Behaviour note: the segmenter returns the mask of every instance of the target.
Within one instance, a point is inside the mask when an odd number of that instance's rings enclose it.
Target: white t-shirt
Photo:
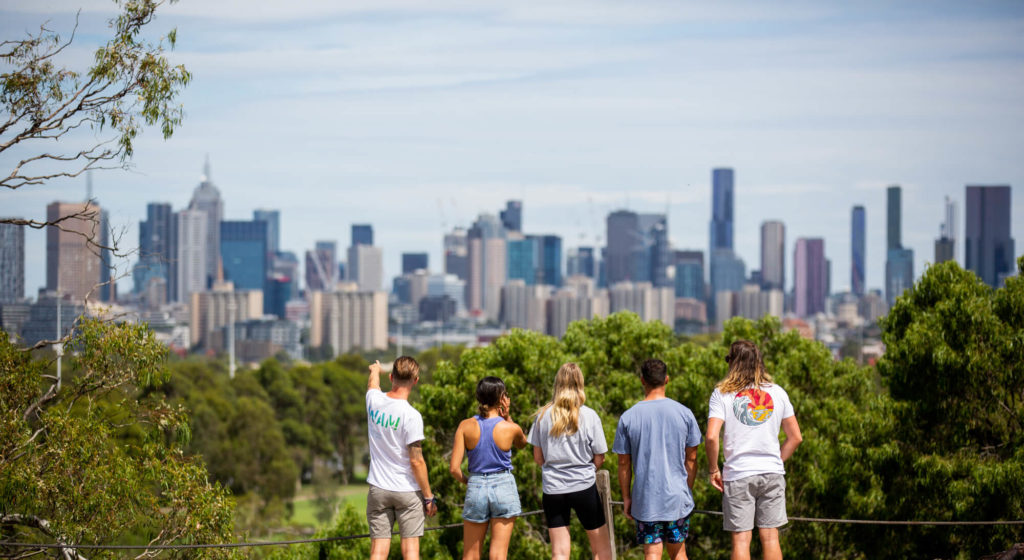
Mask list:
[[[713,390],[709,403],[709,417],[724,420],[724,443],[725,463],[723,470],[723,481],[732,481],[760,474],[776,473],[785,474],[780,452],[779,434],[782,420],[796,415],[785,390],[774,384],[762,385],[760,393],[751,387],[735,393],[722,394],[718,389]]]
[[[408,445],[424,439],[423,423],[421,415],[404,399],[396,399],[389,397],[379,389],[370,389],[365,396],[368,416],[368,436],[370,456],[370,466],[367,483],[382,489],[398,492],[420,491],[419,486],[412,474],[409,458]]]

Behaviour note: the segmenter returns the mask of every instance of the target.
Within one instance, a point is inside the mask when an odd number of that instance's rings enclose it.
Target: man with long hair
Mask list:
[[[732,533],[732,560],[748,560],[753,527],[758,527],[765,560],[782,560],[782,554],[777,529],[787,523],[785,499],[784,461],[790,457],[803,439],[786,390],[774,383],[765,368],[760,350],[751,341],[739,340],[732,343],[726,359],[729,365],[727,377],[718,383],[710,398],[706,445],[711,485],[723,493],[724,529]],[[724,444],[725,462],[721,471],[718,466],[719,436],[724,423],[725,429]],[[778,435],[781,429],[786,434],[786,441],[780,446]]]
[[[696,472],[697,449],[701,440],[699,427],[691,409],[666,396],[666,386],[669,380],[666,364],[660,360],[650,359],[641,364],[641,377],[645,398],[623,413],[619,420],[612,449],[618,456],[618,477],[622,493],[626,517],[636,522],[636,541],[643,546],[645,559],[660,559],[664,547],[672,560],[686,560],[685,541],[689,531],[689,518],[695,506],[692,493]]]

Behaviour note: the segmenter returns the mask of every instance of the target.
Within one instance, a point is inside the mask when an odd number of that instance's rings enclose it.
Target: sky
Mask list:
[[[170,58],[190,69],[194,78],[180,98],[187,116],[169,141],[150,129],[137,140],[131,169],[94,173],[94,195],[134,247],[147,202],[170,202],[177,210],[187,205],[209,155],[212,179],[225,199],[225,219],[250,219],[256,207],[281,210],[281,248],[301,254],[322,238],[349,245],[351,223],[371,223],[384,254],[386,279],[400,272],[401,252],[427,251],[433,271],[440,271],[443,231],[470,224],[481,212],[497,213],[508,199],[523,200],[524,232],[562,235],[564,248],[604,243],[606,214],[619,208],[667,214],[673,247],[708,250],[712,168],[735,169],[735,244],[748,269],[759,268],[759,230],[763,220],[782,220],[786,226],[786,281],[791,286],[793,246],[799,237],[823,237],[835,292],[850,286],[850,216],[852,205],[864,205],[867,213],[867,285],[883,288],[885,240],[885,187],[903,186],[903,244],[914,250],[917,276],[932,258],[947,195],[960,206],[958,257],[962,264],[965,184],[1009,184],[1013,187],[1011,216],[1018,255],[1024,250],[1024,3],[1017,1],[937,2],[655,2],[581,1],[515,2],[359,0],[350,1],[184,0],[162,8],[150,27],[154,37],[176,27],[178,42]],[[81,8],[75,42],[60,62],[83,69],[110,32],[105,25],[117,6],[108,0],[0,0],[0,36],[15,39],[43,24],[67,34]],[[84,177],[0,194],[0,214],[42,218],[49,201],[84,199]],[[26,296],[45,284],[45,234],[26,232]],[[14,158],[0,155],[5,173]]]

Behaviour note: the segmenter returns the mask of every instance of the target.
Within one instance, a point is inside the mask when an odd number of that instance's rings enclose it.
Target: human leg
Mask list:
[[[371,560],[386,560],[390,549],[391,537],[391,532],[396,516],[395,511],[391,504],[389,492],[371,485],[368,493],[366,514],[371,536],[371,549],[370,556]]]
[[[489,551],[489,560],[505,560],[513,530],[515,518],[495,518],[491,520],[491,539]]]
[[[685,545],[685,543],[666,543],[665,547],[668,553],[670,560],[687,560]]]
[[[552,549],[552,560],[566,560],[570,557],[571,543],[571,537],[568,526],[557,527],[549,528],[549,537]]]
[[[612,557],[612,553],[609,534],[609,527],[607,523],[598,528],[586,531],[588,538],[592,554],[596,560],[610,560]],[[568,532],[566,529],[566,539],[568,539]],[[566,553],[569,550],[567,544]]]
[[[464,521],[463,560],[479,560],[482,556],[483,544],[485,540],[489,522],[480,523],[468,521]]]
[[[762,545],[765,560],[781,560],[782,556],[778,528],[788,523],[785,495],[786,485],[784,476],[780,474],[761,475],[760,491],[757,497],[756,510],[756,525],[759,529],[759,534]]]
[[[569,530],[569,523],[571,510],[566,494],[546,494],[542,495],[542,505],[549,531],[549,538],[551,543],[553,560],[566,560],[570,557],[571,545],[571,538]]]
[[[732,549],[731,560],[750,560],[750,547],[752,536],[752,531],[739,531],[731,533],[732,537]]]
[[[764,560],[782,560],[783,556],[779,539],[779,533],[777,528],[759,528],[759,535],[762,546]]]
[[[419,560],[419,537],[401,538],[401,551],[404,560]]]
[[[384,539],[373,538],[371,541],[371,547],[370,556],[371,560],[386,560],[389,553],[391,540],[390,538]]]
[[[643,548],[644,556],[645,560],[660,560],[662,556],[663,545],[660,541],[659,543],[645,544],[644,543]]]

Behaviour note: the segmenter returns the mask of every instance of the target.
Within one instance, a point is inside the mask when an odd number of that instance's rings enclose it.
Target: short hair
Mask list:
[[[412,384],[418,376],[419,370],[419,366],[416,360],[409,356],[400,356],[394,363],[391,375],[393,385],[406,386]]]
[[[498,406],[501,400],[507,393],[506,387],[504,383],[500,378],[493,376],[488,376],[481,379],[476,386],[476,398],[479,404],[478,411],[481,416],[485,416],[489,410]]]
[[[658,359],[648,359],[643,362],[641,366],[641,378],[644,384],[649,387],[656,388],[665,385],[667,380],[667,367],[665,363]]]

